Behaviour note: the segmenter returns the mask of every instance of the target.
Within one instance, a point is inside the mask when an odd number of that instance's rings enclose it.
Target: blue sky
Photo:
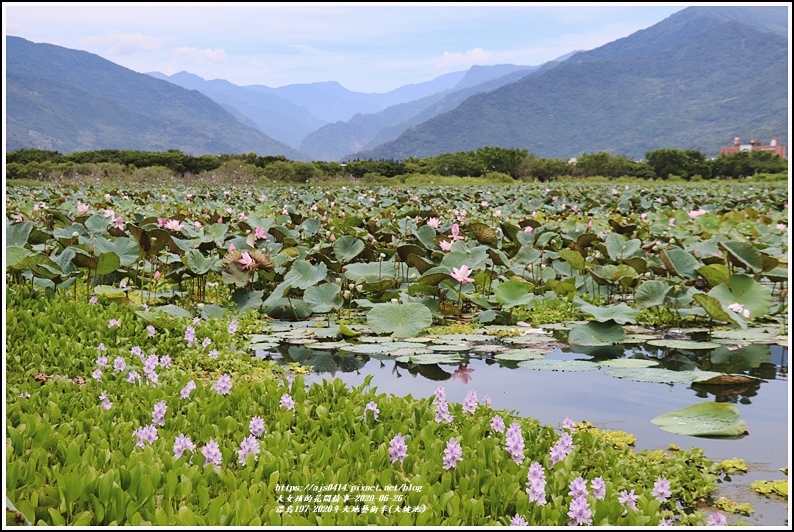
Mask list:
[[[564,3],[262,3],[256,4],[230,3],[173,4],[165,3],[108,3],[100,4],[3,2],[4,34],[90,52],[138,72],[159,71],[169,75],[184,70],[208,79],[225,79],[240,86],[259,84],[274,87],[298,83],[337,81],[350,91],[383,93],[408,84],[425,82],[446,73],[465,70],[474,65],[514,64],[519,65],[538,65],[576,50],[590,50],[653,25],[692,4],[676,3]]]

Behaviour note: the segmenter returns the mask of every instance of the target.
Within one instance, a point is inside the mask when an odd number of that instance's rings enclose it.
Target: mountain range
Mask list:
[[[6,36],[6,149],[37,148],[67,152],[114,148],[159,151],[175,148],[189,154],[249,153],[282,155],[292,160],[400,159],[431,156],[489,146],[524,149],[540,157],[566,158],[599,151],[640,159],[649,150],[667,147],[699,150],[713,157],[736,136],[788,143],[788,39],[789,7],[700,6],[683,9],[655,25],[593,50],[573,52],[541,66],[505,65],[477,66],[381,94],[356,93],[332,81],[271,88],[263,85],[237,86],[225,80],[206,80],[186,72],[171,75],[137,73],[90,53]]]

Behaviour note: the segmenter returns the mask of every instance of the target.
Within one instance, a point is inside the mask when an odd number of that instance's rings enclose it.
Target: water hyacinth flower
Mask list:
[[[626,490],[621,491],[618,501],[629,509],[636,510],[636,501],[638,497],[634,492],[633,488],[630,492]]]
[[[486,407],[490,407],[492,402],[490,397],[487,393],[483,398],[483,405]]]
[[[127,381],[127,382],[132,383],[140,383],[141,379],[141,378],[137,371],[133,370],[128,374]]]
[[[558,462],[564,459],[572,450],[572,438],[569,433],[565,432],[560,437],[550,451],[550,464],[552,467]]]
[[[170,356],[166,355],[165,355],[160,358],[160,366],[164,368],[167,368],[171,366],[171,361]]]
[[[662,518],[659,523],[658,526],[675,526],[675,520],[674,518],[670,518],[668,519]]]
[[[151,338],[155,336],[155,327],[152,325],[148,325],[147,328],[147,335],[150,339]]]
[[[510,453],[513,460],[519,465],[524,459],[524,440],[521,431],[520,425],[517,423],[512,423],[508,429],[506,437],[506,442],[505,449]]]
[[[143,352],[140,346],[135,346],[130,349],[130,354],[134,356],[136,356],[143,361]]]
[[[199,325],[201,322],[201,318],[198,316],[197,316],[193,318],[192,323],[195,325]],[[203,304],[199,304],[199,307],[203,306],[201,305]]]
[[[216,360],[218,357],[218,352],[216,349],[212,349],[208,354],[208,357],[213,360]]]
[[[454,419],[449,411],[448,404],[446,401],[440,401],[436,406],[436,410],[434,420],[437,422],[445,421],[451,423]]]
[[[574,430],[575,430],[575,423],[571,418],[567,417],[563,420],[562,425],[563,429]]]
[[[114,360],[114,371],[119,372],[123,371],[126,367],[126,362],[124,358],[122,357],[116,357]]]
[[[159,365],[159,360],[157,355],[153,354],[143,359],[144,363],[144,373],[153,372],[155,368]]]
[[[253,416],[249,424],[249,430],[251,435],[255,437],[259,437],[263,435],[266,430],[263,418],[259,416]]]
[[[513,518],[511,520],[510,526],[519,527],[524,527],[528,526],[528,524],[526,520],[521,516],[519,514],[515,514]]]
[[[433,405],[437,405],[441,402],[446,402],[446,399],[445,390],[443,386],[439,386],[435,391],[435,396],[433,400]]]
[[[660,476],[655,483],[652,491],[652,495],[661,503],[663,503],[667,501],[671,495],[670,482],[666,479]]]
[[[600,500],[604,500],[606,495],[606,485],[602,477],[600,476],[591,480],[591,485],[592,493],[594,497]]]
[[[102,408],[106,410],[108,410],[112,407],[112,403],[109,399],[107,393],[107,391],[103,391],[100,395],[99,398],[102,402],[101,403]]]
[[[101,353],[102,352],[107,350],[104,343],[102,341],[97,347],[97,352]]]
[[[541,506],[546,504],[545,494],[546,482],[545,473],[541,465],[537,462],[533,462],[530,466],[527,478],[528,478],[529,486],[526,490],[529,496],[529,502],[533,502]]]
[[[226,395],[230,393],[232,386],[232,381],[231,377],[227,374],[223,374],[218,380],[211,388],[221,395]]]
[[[294,401],[289,394],[283,394],[280,400],[280,406],[288,411],[293,410],[295,405]]]
[[[370,401],[365,407],[364,416],[365,421],[366,421],[367,413],[368,411],[372,411],[374,419],[375,420],[379,419],[378,418],[379,410],[377,405],[374,401]]]
[[[705,526],[727,526],[727,519],[723,514],[719,513],[711,513],[708,520]]]
[[[186,385],[180,392],[180,398],[185,399],[189,398],[191,392],[196,389],[195,381],[191,380]]]
[[[470,390],[467,394],[464,400],[463,407],[463,411],[469,413],[475,413],[478,405],[477,396],[475,390]]]
[[[202,453],[205,458],[204,468],[210,465],[214,465],[216,470],[219,469],[222,463],[222,455],[219,449],[218,444],[214,440],[210,439],[208,443],[202,448]]]
[[[102,372],[100,368],[96,368],[92,373],[92,378],[100,382],[102,381]]]
[[[498,415],[496,415],[492,418],[490,426],[494,431],[499,433],[503,433],[505,429],[505,425],[503,419]]]
[[[587,482],[580,476],[571,481],[569,485],[569,495],[573,496],[574,498],[579,497],[586,497],[588,494],[587,486]]]
[[[148,425],[137,428],[133,433],[133,437],[137,438],[136,446],[143,448],[145,443],[151,444],[158,439],[157,430],[154,425]]]
[[[567,514],[571,519],[570,525],[574,526],[583,525],[592,525],[592,511],[585,496],[577,496],[572,500]]]
[[[119,320],[115,319],[111,319],[108,323],[108,328],[111,328],[118,327],[120,324]]]
[[[450,439],[448,442],[444,452],[443,463],[443,468],[446,469],[454,468],[459,461],[462,461],[462,449],[459,443],[454,439]]]
[[[241,465],[246,465],[246,462],[248,454],[254,454],[254,460],[257,460],[260,449],[259,443],[254,436],[248,436],[241,441],[240,449],[238,452],[238,459]]]
[[[192,346],[195,341],[195,329],[191,326],[187,326],[185,332],[184,338],[187,342],[188,343],[188,347],[192,347]]]
[[[165,401],[160,401],[154,405],[152,416],[152,423],[157,425],[164,426],[164,419],[167,408],[167,405]]]
[[[404,438],[401,433],[399,433],[391,439],[390,442],[389,452],[391,460],[391,464],[398,460],[402,463],[407,456],[407,446],[405,442]]]
[[[99,301],[97,296],[93,296],[89,299],[89,303],[93,305],[94,305],[98,304],[98,300]]]
[[[108,357],[103,355],[104,356],[99,356],[96,360],[96,365],[102,367],[106,367],[108,362]],[[101,345],[104,349],[104,344],[100,344]]]
[[[174,453],[174,459],[178,459],[182,456],[185,451],[189,451],[194,452],[196,447],[192,442],[189,437],[185,436],[184,434],[180,433],[179,437],[176,437],[173,449]]]
[[[227,331],[230,334],[235,334],[237,330],[237,321],[236,319],[232,319],[228,326]]]
[[[206,336],[202,342],[202,348],[206,348],[207,347],[212,343],[210,338]]]

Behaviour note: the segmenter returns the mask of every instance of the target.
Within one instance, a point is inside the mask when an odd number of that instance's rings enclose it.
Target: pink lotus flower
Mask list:
[[[440,225],[440,221],[438,218],[432,217],[427,220],[427,225],[433,228],[434,229],[438,229],[439,225]]]
[[[533,227],[531,226],[527,226],[524,228],[524,232],[528,234],[532,232],[533,231]]]
[[[454,267],[451,275],[454,279],[463,284],[473,283],[475,280],[469,276],[473,271],[468,266],[462,265],[459,269]]]
[[[257,226],[255,230],[255,237],[258,239],[267,239],[267,234],[263,227],[259,226]]]
[[[183,230],[183,226],[181,224],[179,220],[168,220],[164,227],[168,230],[170,230],[176,232],[181,231]]]
[[[253,268],[256,263],[254,259],[249,256],[251,255],[247,252],[243,252],[242,257],[236,261],[242,265],[242,270],[245,270],[249,268]]]
[[[89,211],[90,206],[87,204],[78,201],[77,208],[78,213],[80,214],[84,214]]]
[[[439,242],[439,246],[441,247],[442,251],[448,252],[451,248],[451,243],[445,240]]]

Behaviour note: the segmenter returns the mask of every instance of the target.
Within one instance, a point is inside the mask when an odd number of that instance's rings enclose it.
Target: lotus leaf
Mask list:
[[[544,371],[575,372],[598,370],[600,366],[594,362],[582,360],[555,360],[541,359],[539,360],[525,360],[518,363],[519,367],[535,370]]]
[[[432,314],[428,307],[420,303],[386,303],[375,305],[367,314],[367,323],[372,330],[378,334],[392,333],[393,336],[402,338],[415,336],[424,329],[432,325]]]
[[[712,402],[714,403],[702,403],[689,406],[682,409],[655,417],[651,421],[665,431],[683,435],[716,437],[725,436],[738,436],[746,433],[748,429],[747,424],[740,417],[739,409],[733,404]]]

